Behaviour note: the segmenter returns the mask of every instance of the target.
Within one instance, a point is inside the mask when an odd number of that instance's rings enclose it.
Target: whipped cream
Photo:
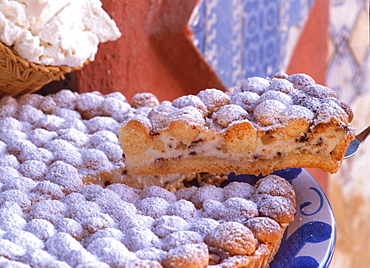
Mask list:
[[[61,65],[66,65],[71,67],[82,66],[87,60],[93,61],[100,42],[113,41],[119,38],[121,34],[116,24],[102,8],[102,4],[100,0],[0,0],[0,40],[6,45],[12,47],[26,60],[40,64],[56,66]]]

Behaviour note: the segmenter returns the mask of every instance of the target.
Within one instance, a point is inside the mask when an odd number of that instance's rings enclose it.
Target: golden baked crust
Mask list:
[[[335,92],[328,88],[317,84],[307,75],[298,74],[289,76],[280,75],[271,79],[255,77],[247,79],[243,85],[228,94],[215,89],[202,90],[198,95],[190,95],[181,97],[171,102],[164,102],[152,109],[147,116],[135,115],[127,119],[119,129],[119,136],[125,156],[126,168],[135,174],[162,174],[200,172],[232,172],[252,174],[268,174],[275,170],[297,167],[308,168],[318,168],[331,173],[337,172],[349,143],[354,137],[354,130],[350,124],[353,114],[349,106],[337,99]]]

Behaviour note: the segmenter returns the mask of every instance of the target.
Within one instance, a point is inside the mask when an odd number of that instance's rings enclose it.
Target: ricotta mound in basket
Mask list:
[[[147,116],[137,115],[129,119],[119,130],[127,169],[137,174],[162,174],[196,172],[233,172],[251,174],[268,174],[275,170],[294,167],[317,168],[333,173],[337,172],[349,143],[354,137],[354,131],[350,125],[353,115],[349,106],[337,99],[335,92],[328,88],[318,84],[309,76],[302,74],[287,75],[279,72],[272,79],[255,77],[247,79],[241,87],[234,90],[229,94],[216,89],[206,89],[197,94],[180,97],[172,102],[163,102],[151,110]]]

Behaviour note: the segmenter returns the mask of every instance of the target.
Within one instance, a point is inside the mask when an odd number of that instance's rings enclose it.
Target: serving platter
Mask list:
[[[292,185],[296,192],[297,202],[295,220],[290,224],[286,230],[279,250],[274,259],[270,264],[270,268],[286,268],[301,267],[312,268],[320,267],[324,268],[329,267],[334,251],[336,236],[336,228],[334,216],[329,202],[323,190],[312,176],[305,169],[295,168],[277,171],[273,173],[287,179]],[[228,180],[222,186],[226,185],[232,181],[243,181],[253,184],[261,177],[250,175],[236,175],[231,173]]]

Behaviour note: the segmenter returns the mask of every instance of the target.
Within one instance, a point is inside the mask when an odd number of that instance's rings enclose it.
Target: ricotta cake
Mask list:
[[[225,180],[225,174],[193,173],[162,175],[145,175],[133,174],[126,169],[118,136],[118,127],[126,121],[138,115],[146,116],[151,109],[160,104],[152,93],[138,93],[129,104],[121,93],[103,95],[98,92],[78,94],[65,89],[55,94],[47,95],[27,94],[18,98],[4,97],[0,99],[0,267],[77,267],[81,268],[128,267],[237,267],[266,267],[276,254],[284,231],[295,215],[295,193],[291,185],[284,179],[275,175],[269,175],[261,179],[254,185],[241,182],[233,182],[222,188],[212,184]],[[194,186],[208,181],[212,183]]]
[[[245,80],[242,86],[228,93],[215,89],[206,89],[195,95],[183,96],[170,102],[165,101],[151,109],[147,115],[137,114],[128,119],[119,129],[119,136],[124,153],[126,166],[129,171],[139,174],[163,174],[197,172],[235,172],[243,174],[268,174],[275,170],[297,167],[308,168],[318,168],[331,173],[337,172],[350,141],[354,139],[355,132],[350,123],[353,117],[352,108],[339,100],[333,90],[318,84],[308,75],[279,73],[271,78],[252,77]]]

